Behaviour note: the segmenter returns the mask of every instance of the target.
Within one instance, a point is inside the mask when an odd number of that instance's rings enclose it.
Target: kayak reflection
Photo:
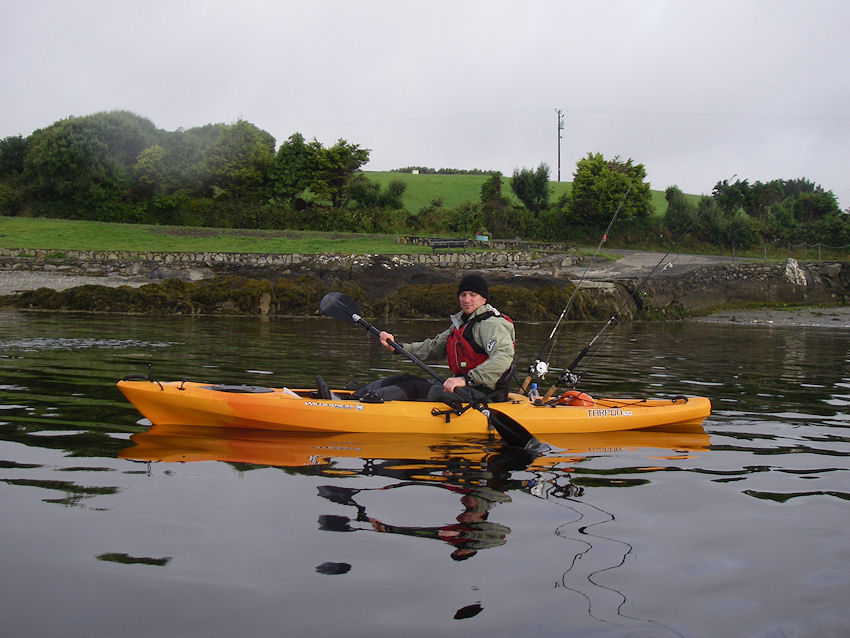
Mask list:
[[[323,433],[313,434],[247,429],[178,425],[154,425],[147,430],[130,436],[133,445],[119,451],[119,458],[142,461],[165,462],[217,461],[286,467],[339,466],[347,459],[368,461],[370,467],[381,464],[385,473],[400,460],[429,467],[438,462],[451,463],[479,461],[497,451],[507,454],[499,439],[485,435],[400,434],[370,433]],[[641,449],[658,449],[660,458],[681,455],[708,448],[709,439],[701,426],[690,426],[679,430],[645,430],[557,435],[547,435],[546,442],[552,447],[545,454],[528,458],[528,467],[536,469],[556,469],[589,455]]]
[[[481,435],[462,435],[357,433],[309,434],[260,430],[177,425],[155,425],[130,437],[133,445],[119,452],[121,458],[153,462],[221,461],[231,463],[307,468],[325,476],[382,476],[399,481],[384,487],[355,489],[336,485],[319,486],[319,497],[354,508],[354,517],[328,513],[319,518],[320,530],[346,532],[365,529],[377,532],[440,540],[452,546],[451,558],[461,560],[475,555],[478,550],[504,545],[511,529],[490,519],[491,511],[499,504],[512,502],[508,490],[522,490],[536,497],[566,499],[581,495],[582,488],[571,484],[572,467],[585,456],[637,449],[662,450],[654,458],[675,458],[707,447],[710,441],[701,426],[692,426],[680,431],[633,431],[547,436],[551,449],[541,456],[503,445],[498,438]],[[372,491],[404,488],[413,485],[426,485],[456,494],[462,507],[454,522],[428,526],[402,526],[369,515],[355,498],[364,489]]]
[[[513,531],[499,520],[503,507],[523,497],[542,499],[563,508],[568,517],[553,531],[556,537],[566,542],[557,587],[587,600],[589,615],[604,622],[646,622],[623,614],[623,608],[628,598],[625,592],[596,582],[597,574],[622,566],[631,551],[631,544],[603,532],[604,525],[616,517],[586,496],[594,487],[626,487],[648,483],[647,473],[665,470],[665,459],[683,459],[709,447],[709,438],[700,425],[674,430],[650,430],[546,436],[551,449],[539,457],[517,448],[503,446],[499,438],[482,435],[389,434],[371,433],[304,434],[288,432],[205,427],[156,425],[131,437],[132,445],[119,452],[120,458],[150,462],[222,461],[227,463],[285,467],[291,471],[332,479],[316,489],[329,508],[317,518],[319,531],[394,534],[444,543],[452,560],[462,561],[505,546]],[[396,490],[414,493],[414,487],[438,490],[458,503],[460,510],[451,521],[434,524],[397,524],[398,509],[385,516],[385,499],[366,498]],[[636,451],[650,461],[637,467],[642,477],[582,471],[582,462],[596,456],[615,456]],[[326,561],[315,567],[317,574],[342,575],[352,571],[351,563]],[[458,609],[454,619],[470,618],[482,611],[481,601]],[[385,485],[350,486],[357,477],[390,479]],[[332,509],[332,504],[351,509]]]

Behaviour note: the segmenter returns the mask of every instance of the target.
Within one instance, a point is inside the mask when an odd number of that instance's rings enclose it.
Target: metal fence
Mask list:
[[[793,258],[799,261],[850,261],[850,244],[841,246],[835,246],[823,243],[817,243],[811,244],[806,242],[797,244],[788,243],[784,245],[774,244],[762,244],[760,249],[753,249],[741,252],[733,245],[730,250],[733,263],[738,258],[745,258],[749,260],[759,257],[765,261],[789,258]]]

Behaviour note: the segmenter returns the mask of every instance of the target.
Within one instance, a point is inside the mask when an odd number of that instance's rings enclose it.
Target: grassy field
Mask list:
[[[349,254],[405,254],[430,251],[429,247],[398,244],[396,235],[368,235],[364,234],[198,228],[109,223],[56,219],[0,216],[0,248],[42,249],[51,251],[80,250],[223,252],[316,254],[326,252]],[[415,213],[436,199],[441,199],[444,207],[451,208],[468,201],[479,202],[481,186],[488,176],[464,175],[418,175],[387,172],[366,172],[369,178],[383,185],[392,180],[402,180],[407,186],[404,196],[405,208]],[[656,214],[663,214],[667,207],[663,191],[651,191]],[[551,182],[553,201],[571,189],[570,182]],[[503,178],[503,196],[513,198],[509,178]]]
[[[442,199],[444,208],[452,208],[468,201],[479,202],[481,185],[490,177],[475,175],[415,174],[387,172],[365,171],[367,178],[384,186],[392,180],[402,181],[406,186],[403,198],[406,209],[415,213],[435,199]],[[651,202],[656,215],[663,215],[667,207],[664,191],[653,191]],[[572,186],[571,182],[550,182],[552,202],[556,201],[562,195],[570,192]],[[517,202],[510,188],[511,178],[502,176],[502,195],[508,199]]]
[[[234,252],[283,254],[287,253],[316,254],[327,252],[354,254],[406,254],[431,251],[428,247],[398,244],[396,235],[377,235],[288,231],[271,231],[158,226],[52,219],[44,218],[0,217],[0,248],[42,249],[60,252],[64,250],[94,250],[176,252]]]

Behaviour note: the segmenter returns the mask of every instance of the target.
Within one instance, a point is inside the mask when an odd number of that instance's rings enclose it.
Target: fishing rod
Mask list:
[[[554,350],[555,344],[553,340],[577,293],[586,276],[591,264],[598,254],[603,244],[607,241],[608,235],[628,196],[632,187],[630,183],[599,242],[593,256],[589,259],[580,279],[576,284],[568,300],[547,339],[542,346],[540,352],[534,362],[529,365],[527,376],[522,385],[522,389],[524,393],[531,379],[534,376],[544,379],[549,370],[547,351],[549,355]]]
[[[614,312],[591,340],[567,367],[547,393],[543,400],[550,398],[558,384],[569,387],[576,387],[581,375],[572,372],[607,328],[616,320],[618,315],[629,302],[634,300],[637,305],[637,296],[661,264],[674,250],[695,224],[699,217],[698,213],[686,229],[643,279],[639,284]],[[669,267],[668,263],[662,271]]]

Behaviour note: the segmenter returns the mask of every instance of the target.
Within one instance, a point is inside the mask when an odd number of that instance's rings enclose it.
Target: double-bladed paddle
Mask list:
[[[546,447],[512,417],[491,408],[481,399],[473,399],[473,389],[458,388],[461,392],[455,391],[458,396],[467,402],[474,408],[486,416],[489,422],[499,434],[505,443],[512,446],[532,450],[540,450]],[[339,292],[330,292],[323,297],[320,304],[321,311],[334,318],[361,326],[376,336],[380,336],[380,331],[361,316],[359,307],[349,296]],[[387,341],[395,351],[404,356],[440,383],[444,383],[444,379],[425,363],[393,341]]]

